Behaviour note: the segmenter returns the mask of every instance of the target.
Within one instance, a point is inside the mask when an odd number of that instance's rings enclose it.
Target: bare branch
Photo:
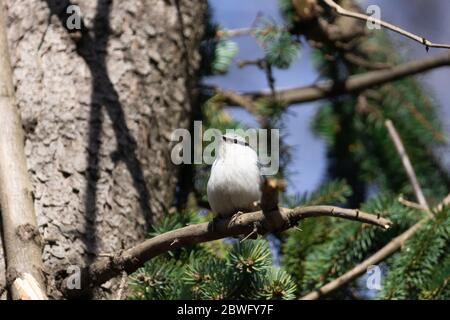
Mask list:
[[[249,59],[239,60],[238,59],[237,64],[239,68],[243,68],[247,66],[255,66],[261,69],[263,69],[262,62],[263,64],[264,59],[258,58],[260,59]]]
[[[406,172],[414,191],[416,197],[418,202],[422,207],[426,208],[427,212],[431,215],[427,201],[419,184],[417,177],[405,148],[401,139],[396,129],[391,120],[386,120],[385,125],[400,157]]]
[[[444,44],[434,43],[421,36],[419,36],[403,29],[385,21],[359,13],[347,10],[342,7],[336,3],[332,0],[323,0],[327,5],[331,7],[339,14],[343,16],[354,18],[360,20],[377,24],[385,28],[393,31],[411,39],[425,46],[427,50],[431,47],[436,48],[441,48],[450,49],[450,44]]]
[[[443,201],[443,205],[446,206],[450,205],[450,193]]]
[[[247,97],[231,90],[226,90],[215,88],[215,92],[225,98],[227,102],[233,105],[235,105],[240,106],[244,108],[249,112],[255,115],[257,114],[257,109],[256,105],[253,100],[249,97]]]
[[[226,37],[235,37],[242,36],[246,35],[251,34],[257,30],[256,28],[248,27],[247,28],[229,29],[225,29],[219,30],[216,32],[216,36],[219,38]]]
[[[437,210],[438,212],[442,210],[444,206],[449,206],[450,204],[450,193],[437,207]]]
[[[425,211],[428,210],[428,209],[424,207],[417,203],[409,201],[403,198],[403,196],[400,196],[398,199],[399,202],[403,205],[410,208],[417,210]]]
[[[362,74],[354,75],[339,83],[330,80],[304,87],[277,90],[276,96],[280,100],[289,105],[314,101],[362,91],[376,86],[381,85],[409,76],[434,69],[439,67],[450,66],[450,52],[439,55],[409,62],[387,69],[373,71]],[[264,97],[271,97],[271,91],[258,91],[240,94],[235,92],[235,95],[245,98],[245,101],[253,101],[256,99]],[[247,103],[244,105],[239,104],[237,99],[231,99],[227,97],[229,103],[237,104],[252,112]]]
[[[329,206],[310,206],[291,209],[282,208],[269,214],[259,211],[243,214],[235,218],[223,219],[201,224],[191,225],[162,234],[147,240],[127,250],[117,253],[111,258],[102,259],[82,270],[81,285],[82,290],[71,290],[67,288],[65,279],[62,280],[61,289],[68,296],[76,296],[120,274],[124,271],[130,274],[143,266],[145,262],[165,252],[187,246],[232,236],[246,235],[251,233],[256,226],[258,233],[262,235],[269,232],[282,231],[295,226],[300,220],[314,217],[327,216],[362,222],[388,229],[392,223],[388,220],[377,215],[368,214],[358,210],[345,209]]]
[[[32,275],[28,273],[24,273],[19,277],[15,279],[11,287],[14,288],[13,292],[17,292],[18,296],[16,299],[21,300],[47,300],[47,297],[42,289],[40,285]]]
[[[43,268],[40,237],[37,225],[32,195],[33,190],[29,179],[24,148],[24,135],[19,111],[16,105],[6,28],[6,13],[4,1],[0,0],[0,127],[2,131],[0,135],[0,208],[2,223],[2,234],[5,251],[5,258],[7,270],[7,283],[13,299],[46,299],[45,285],[42,275]]]

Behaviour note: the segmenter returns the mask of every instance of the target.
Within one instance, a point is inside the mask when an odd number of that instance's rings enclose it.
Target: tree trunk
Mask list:
[[[101,252],[116,252],[144,239],[150,223],[162,216],[172,205],[180,171],[170,161],[170,133],[177,128],[189,128],[193,105],[191,93],[199,63],[198,45],[202,35],[202,23],[206,9],[205,1],[189,0],[137,0],[132,2],[104,0],[92,1],[78,1],[83,21],[81,30],[70,30],[74,20],[73,11],[66,11],[71,2],[58,0],[7,0],[8,37],[12,60],[17,98],[26,132],[25,150],[35,194],[35,205],[39,228],[44,240],[43,258],[52,297],[59,298],[59,293],[53,285],[55,272],[73,265],[81,267],[92,262]],[[115,281],[104,284],[95,297],[110,297],[116,289]]]

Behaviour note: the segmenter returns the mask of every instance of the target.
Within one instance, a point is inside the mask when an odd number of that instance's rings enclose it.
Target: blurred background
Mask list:
[[[283,118],[286,128],[284,129],[285,143],[292,147],[292,159],[288,167],[288,193],[303,193],[315,190],[326,176],[326,151],[324,142],[311,131],[310,124],[320,102],[294,105]],[[371,5],[379,5],[381,12],[381,19],[391,22],[412,32],[425,37],[433,42],[450,43],[450,20],[447,15],[450,10],[450,0],[361,0],[360,5],[364,9]],[[209,0],[213,20],[223,28],[232,29],[251,27],[257,16],[261,14],[283,24],[283,20],[279,11],[278,0],[259,0],[256,7],[254,1],[230,0]],[[240,69],[234,62],[226,75],[208,77],[203,80],[207,84],[215,84],[222,88],[245,92],[255,90],[268,89],[264,73],[254,65]],[[450,105],[449,74],[447,68],[440,68],[423,74],[418,77],[440,109],[441,121],[447,137],[450,137]],[[273,69],[277,88],[299,87],[311,84],[319,79],[318,74],[311,63],[311,52],[306,45],[302,47],[298,61],[287,70]],[[388,32],[406,61],[437,54],[444,50],[432,49],[427,53],[423,46],[392,32]],[[261,58],[264,52],[250,34],[232,39],[240,46],[234,61]],[[235,119],[252,127],[257,127],[257,123],[251,115],[241,108],[230,107],[229,111]],[[445,163],[444,167],[450,170],[450,149],[449,144],[436,151],[440,160]]]

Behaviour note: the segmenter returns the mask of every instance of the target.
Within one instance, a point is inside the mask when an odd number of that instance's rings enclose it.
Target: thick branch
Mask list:
[[[392,24],[376,18],[367,16],[367,15],[347,10],[340,6],[332,0],[323,0],[326,4],[332,8],[339,14],[343,16],[349,17],[364,21],[373,23],[400,34],[413,40],[425,46],[427,49],[431,47],[437,48],[441,48],[450,49],[450,44],[444,44],[434,43],[421,36],[419,36],[403,29]]]
[[[4,243],[7,272],[7,285],[10,289],[13,299],[46,299],[45,288],[42,276],[42,264],[40,240],[34,209],[32,194],[32,187],[29,179],[24,151],[24,135],[19,112],[15,100],[14,91],[6,31],[6,17],[4,1],[0,0],[0,127],[2,131],[0,135],[0,194],[1,214],[3,230],[2,234]]]
[[[61,288],[68,296],[76,296],[118,275],[124,271],[130,274],[143,266],[145,262],[165,252],[179,248],[232,236],[245,235],[249,234],[256,229],[259,234],[265,234],[269,232],[282,231],[295,226],[301,219],[324,216],[336,217],[370,224],[387,229],[392,225],[390,221],[377,215],[368,214],[357,210],[345,209],[328,206],[312,206],[310,207],[299,207],[292,209],[283,209],[266,214],[261,211],[243,214],[234,219],[225,219],[207,223],[192,225],[162,234],[147,240],[123,252],[118,253],[109,258],[105,258],[93,264],[82,271],[81,284],[81,290],[67,288],[67,278],[62,281]]]
[[[214,91],[225,99],[227,103],[229,103],[233,105],[237,105],[242,107],[252,114],[257,114],[257,108],[254,102],[254,100],[249,97],[242,95],[230,90],[224,90],[216,88]]]
[[[277,98],[283,101],[288,105],[314,101],[362,91],[376,86],[384,84],[409,76],[444,66],[450,66],[450,53],[444,53],[444,54],[417,60],[405,63],[388,69],[373,71],[348,77],[345,81],[338,83],[330,80],[304,87],[280,90],[277,90]],[[271,97],[270,91],[257,91],[238,95],[246,99],[247,102],[263,97]],[[241,105],[237,99],[227,99],[229,104],[242,106],[250,111],[247,105]]]

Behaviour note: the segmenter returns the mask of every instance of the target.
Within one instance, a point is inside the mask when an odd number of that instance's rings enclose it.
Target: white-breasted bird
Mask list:
[[[215,161],[212,166],[210,177],[208,181],[207,190],[208,200],[212,210],[218,217],[224,218],[232,216],[239,212],[249,212],[255,208],[255,203],[259,202],[261,197],[261,191],[260,189],[262,180],[259,167],[257,154],[242,137],[234,134],[223,135],[218,147]]]

